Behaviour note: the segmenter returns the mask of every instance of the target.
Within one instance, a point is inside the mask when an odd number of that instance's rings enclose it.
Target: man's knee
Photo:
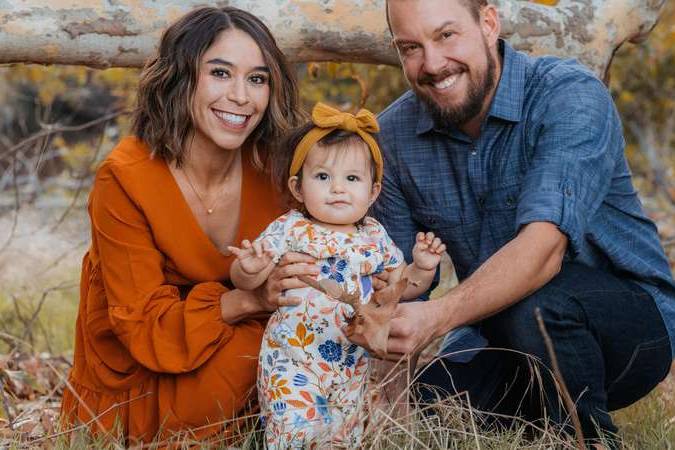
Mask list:
[[[537,319],[538,311],[549,334],[554,338],[558,334],[583,325],[585,319],[582,306],[576,299],[572,290],[568,289],[569,283],[573,283],[574,270],[562,272],[550,282],[534,293],[518,302],[500,313],[485,321],[484,328],[492,346],[503,346],[540,357],[544,356],[545,348],[543,339]]]

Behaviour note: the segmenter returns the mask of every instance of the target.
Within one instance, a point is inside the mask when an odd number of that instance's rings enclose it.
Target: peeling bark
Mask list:
[[[81,64],[96,67],[139,67],[152,52],[162,31],[167,25],[190,9],[208,3],[221,6],[227,4],[245,9],[257,15],[269,25],[282,48],[292,61],[346,61],[391,64],[397,64],[398,60],[391,47],[384,14],[384,0],[236,0],[208,2],[201,0],[99,0],[87,2],[80,0],[0,0],[0,63],[30,62],[48,64]],[[554,7],[519,0],[491,0],[501,11],[503,34],[515,47],[536,54],[550,54],[577,58],[603,76],[616,49],[624,42],[644,39],[655,24],[665,0],[561,0]]]

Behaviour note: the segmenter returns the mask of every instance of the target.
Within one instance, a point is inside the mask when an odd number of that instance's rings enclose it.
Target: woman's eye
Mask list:
[[[229,72],[227,70],[218,68],[215,68],[211,70],[211,75],[212,75],[219,78],[224,78],[229,76]]]
[[[330,179],[327,173],[319,173],[315,175],[315,178],[320,180],[323,181]]]
[[[347,175],[347,180],[351,182],[356,182],[360,181],[360,178],[358,176],[354,175],[349,175],[348,177]]]
[[[253,75],[249,78],[252,83],[257,84],[266,84],[268,80],[268,77],[264,75],[260,74],[257,74]]]

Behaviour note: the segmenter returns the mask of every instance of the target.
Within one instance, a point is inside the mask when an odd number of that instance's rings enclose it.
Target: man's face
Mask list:
[[[490,34],[491,30],[482,18],[477,21],[466,6],[459,0],[388,0],[389,19],[394,40],[406,77],[413,90],[429,107],[438,124],[461,126],[479,114],[490,100],[495,81],[495,62],[490,52],[490,47],[497,39]]]

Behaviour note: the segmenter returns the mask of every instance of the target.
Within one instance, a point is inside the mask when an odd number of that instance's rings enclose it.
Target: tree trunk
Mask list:
[[[30,62],[48,64],[81,64],[96,67],[126,66],[140,67],[153,50],[163,29],[174,20],[192,8],[207,3],[219,6],[229,4],[249,11],[259,16],[270,26],[280,45],[292,61],[344,61],[397,64],[397,58],[391,47],[385,19],[384,0],[231,0],[227,1],[181,0],[117,0],[113,1],[57,0],[0,0],[0,63]],[[551,54],[578,58],[593,69],[598,75],[603,76],[616,49],[625,41],[643,39],[654,26],[665,0],[560,0],[555,7],[517,0],[490,0],[500,7],[504,36],[517,48],[536,54]],[[555,0],[538,0],[549,3]]]

